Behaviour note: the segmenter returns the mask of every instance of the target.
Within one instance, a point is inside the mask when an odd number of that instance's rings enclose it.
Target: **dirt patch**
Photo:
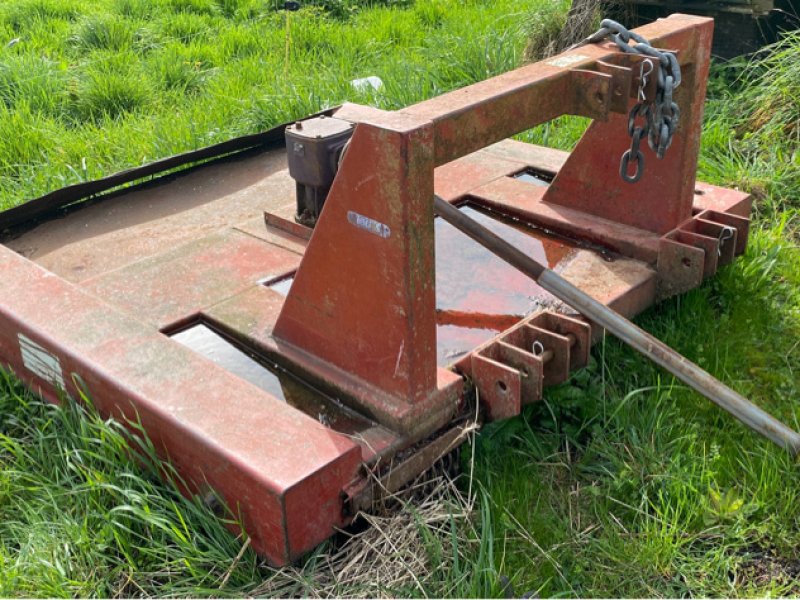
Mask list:
[[[792,594],[800,594],[800,558],[789,558],[779,555],[775,549],[767,548],[752,544],[741,552],[744,559],[736,574],[736,585],[749,587],[762,588],[776,584],[789,587],[786,591]]]

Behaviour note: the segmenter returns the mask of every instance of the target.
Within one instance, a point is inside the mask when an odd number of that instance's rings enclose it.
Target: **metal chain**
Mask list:
[[[624,52],[649,57],[641,62],[640,81],[638,93],[638,101],[631,111],[629,117],[628,132],[632,139],[631,148],[623,154],[620,165],[620,175],[625,182],[636,183],[643,175],[644,157],[639,147],[642,140],[646,135],[650,149],[661,159],[670,146],[680,118],[680,108],[673,99],[673,91],[681,84],[681,73],[680,66],[674,53],[660,51],[652,47],[647,39],[610,19],[604,19],[599,30],[578,45],[595,43],[608,39],[612,41]],[[658,60],[659,65],[656,98],[648,104],[644,94],[647,78],[654,69],[654,64],[650,59]],[[645,122],[640,126],[636,126],[637,117]],[[635,166],[635,172],[630,176],[629,171],[631,165]],[[646,64],[650,66],[649,70],[645,71]]]

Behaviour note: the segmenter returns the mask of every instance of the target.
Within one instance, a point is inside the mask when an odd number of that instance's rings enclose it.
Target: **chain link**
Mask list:
[[[604,19],[601,23],[601,28],[578,45],[597,43],[610,38],[622,52],[648,57],[640,64],[640,80],[637,103],[630,112],[628,124],[628,132],[632,139],[631,148],[622,155],[620,166],[620,177],[628,183],[636,183],[643,175],[644,157],[639,147],[642,139],[646,136],[650,148],[660,160],[671,144],[680,119],[680,108],[673,99],[673,91],[681,84],[681,73],[680,66],[674,53],[663,52],[651,46],[647,39],[610,19]],[[656,98],[648,103],[644,92],[650,74],[655,70],[653,61],[658,61]],[[637,170],[632,174],[628,174],[632,165]],[[645,121],[642,125],[637,125],[637,119]],[[645,71],[647,64],[651,69]]]
[[[643,174],[644,166],[644,157],[640,149],[640,145],[642,138],[648,137],[651,125],[650,120],[651,109],[650,105],[642,103],[637,103],[630,112],[628,124],[628,132],[632,140],[630,149],[623,153],[620,165],[620,175],[623,180],[629,183],[635,183],[640,179]],[[629,174],[631,163],[632,162],[636,169],[633,174]],[[642,121],[642,125],[637,125],[637,118]]]

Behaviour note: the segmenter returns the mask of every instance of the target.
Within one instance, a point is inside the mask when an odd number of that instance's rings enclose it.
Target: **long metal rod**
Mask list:
[[[460,211],[442,198],[435,196],[434,209],[439,216],[489,250],[494,254],[537,282],[540,286],[577,310],[586,317],[602,327],[674,375],[683,382],[731,414],[752,429],[796,455],[800,452],[800,435],[761,409],[662,342],[636,326],[610,308],[591,297],[553,271],[542,265]]]

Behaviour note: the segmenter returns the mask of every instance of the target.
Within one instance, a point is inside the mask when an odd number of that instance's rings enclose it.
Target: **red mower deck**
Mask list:
[[[694,181],[712,32],[710,19],[676,15],[637,30],[659,47],[676,51],[685,78],[675,97],[682,107],[681,125],[664,161],[647,152],[644,177],[633,185],[619,180],[619,157],[628,145],[627,118],[638,89],[641,57],[622,53],[609,43],[589,45],[396,112],[348,104],[323,115],[353,130],[314,228],[295,222],[297,185],[288,170],[283,127],[51,194],[0,214],[4,245],[0,249],[0,358],[34,391],[52,400],[86,391],[103,414],[137,420],[192,487],[187,493],[217,493],[242,521],[255,549],[276,566],[293,561],[344,526],[384,488],[398,489],[463,440],[477,389],[482,420],[511,417],[585,364],[595,330],[571,309],[433,214],[433,197],[436,192],[625,317],[635,315],[659,299],[692,289],[746,248],[750,196]],[[595,119],[571,154],[509,140],[515,134],[567,113]]]

